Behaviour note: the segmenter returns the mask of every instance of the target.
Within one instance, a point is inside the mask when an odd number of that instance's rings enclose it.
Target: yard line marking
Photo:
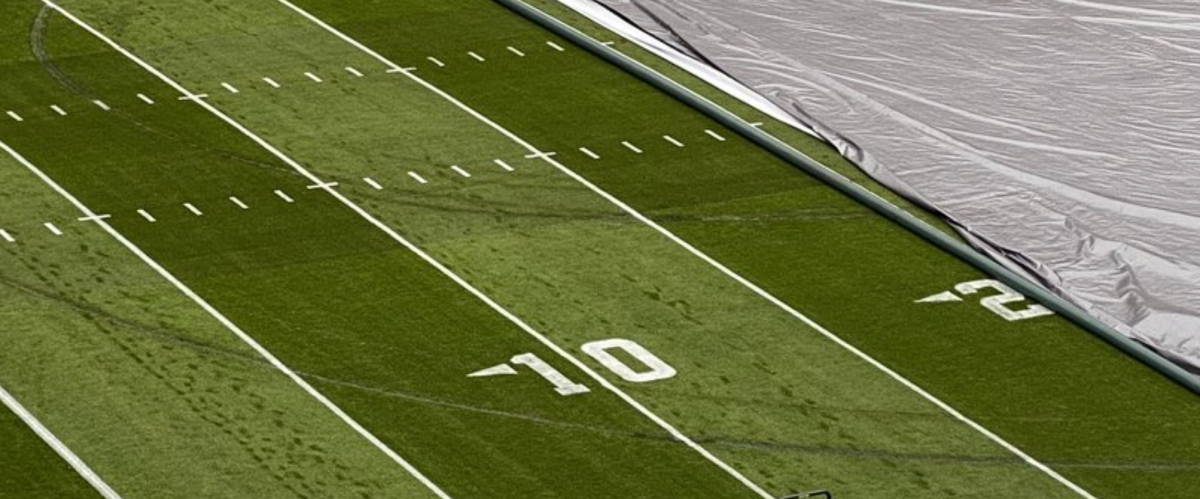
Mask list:
[[[66,116],[67,114],[65,110],[59,106],[57,105],[53,105],[51,106],[50,106],[52,110],[61,116]]]
[[[641,155],[644,151],[633,144],[627,141],[622,141],[622,145],[634,152]]]
[[[530,148],[531,154],[525,156],[526,159],[544,159],[553,157],[558,154],[554,152],[545,152],[538,150],[535,148]]]
[[[156,102],[149,97],[144,94],[138,92],[137,97],[148,105],[154,105]]]
[[[188,92],[178,98],[178,100],[184,101],[185,100],[189,100],[199,102],[203,99],[210,96],[207,94],[195,94]]]
[[[601,43],[603,44],[602,45],[608,46],[612,46],[616,43],[612,41],[606,41]]]
[[[362,77],[365,75],[354,67],[349,67],[349,66],[345,68],[346,71],[354,76],[358,77]]]
[[[61,457],[105,499],[121,499],[120,495],[115,491],[57,437],[7,391],[0,386],[0,402],[10,410]],[[0,229],[0,234],[9,239],[4,231]]]
[[[508,50],[516,55],[520,57],[525,57],[526,54],[520,50],[512,46],[508,46],[507,49]]]
[[[480,62],[484,62],[487,60],[475,52],[471,50],[468,54],[468,55],[473,58]]]
[[[454,165],[449,168],[454,171],[464,178],[471,178],[471,174],[457,165]]]
[[[58,236],[62,236],[63,232],[55,225],[52,223],[48,222],[43,224],[53,235]]]
[[[294,203],[294,199],[289,196],[281,190],[275,190],[274,192],[279,198],[288,203]]]
[[[319,83],[323,82],[323,80],[319,77],[311,72],[305,72],[304,75],[314,82]]]
[[[373,179],[368,177],[366,177],[362,180],[371,187],[377,190],[383,190],[383,186]]]
[[[533,153],[530,157],[539,157],[605,199],[734,280],[801,321],[940,408],[949,415],[970,427],[1017,456],[1025,462],[1086,499],[1097,499],[1093,495],[1047,466],[977,423],[888,367],[829,331],[822,326],[706,254],[564,165],[523,139],[446,92],[416,75],[408,74],[409,78]],[[661,426],[670,430],[672,434],[765,499],[775,499],[770,494],[671,426],[630,398],[629,402]],[[287,0],[276,0],[332,34],[385,64],[395,67],[395,63]],[[614,393],[623,398],[629,397],[613,386]],[[600,384],[611,386],[600,376]]]
[[[269,77],[265,77],[261,79],[263,81],[272,87],[277,89],[282,87],[281,86],[278,82],[273,79]]]
[[[415,67],[404,67],[402,68],[392,68],[385,71],[385,72],[390,74],[403,73],[414,71],[418,69]]]
[[[83,222],[97,222],[108,219],[112,217],[110,214],[102,214],[100,215],[96,215],[78,218],[78,221]]]
[[[716,132],[710,129],[709,129],[704,132],[715,139],[719,141],[726,141],[726,138],[722,136]]]
[[[411,177],[421,184],[426,184],[429,182],[428,181],[414,171],[409,171],[408,174]]]
[[[237,197],[229,197],[229,199],[232,203],[238,207],[243,210],[248,210],[249,206],[247,205]]]
[[[154,223],[157,221],[155,217],[153,217],[150,213],[143,209],[138,209],[137,213],[144,218],[147,222]]]
[[[197,216],[202,216],[203,214],[197,207],[190,203],[184,203],[184,207],[192,213]]]
[[[557,51],[562,52],[566,50],[563,47],[556,43],[552,41],[547,41],[546,44]]]
[[[598,160],[602,158],[591,150],[585,147],[582,147],[578,149],[584,154],[594,160]]]
[[[93,100],[92,102],[98,107],[103,110],[106,111],[110,111],[111,107],[109,106],[104,102],[100,100]]]
[[[332,402],[205,300],[105,221],[101,220],[97,223],[111,236],[204,310],[299,387],[324,406],[336,416],[378,448],[387,450],[389,457],[400,458]],[[114,491],[64,445],[38,422],[6,392],[0,389],[0,400],[17,414],[62,456],[91,484],[107,499],[121,499],[119,495]],[[71,203],[86,216],[95,216],[94,212],[73,195],[1,140],[0,147],[60,195]],[[52,4],[48,4],[103,40],[104,35],[91,29],[69,13]],[[442,492],[441,499],[451,499]],[[406,467],[410,469],[406,462],[400,460]]]
[[[312,185],[307,186],[307,190],[328,189],[339,186],[339,182],[319,182]]]
[[[24,120],[21,116],[16,113],[12,111],[7,111],[7,115],[17,122],[23,122]]]
[[[493,162],[500,167],[506,171],[511,172],[515,171],[515,169],[503,160],[499,159],[495,159]]]
[[[664,135],[663,138],[668,142],[676,146],[681,148],[686,146],[684,144],[673,137],[669,135]]]
[[[237,88],[230,84],[222,81],[221,86],[231,93],[236,94],[241,92],[237,89]]]
[[[752,122],[748,124],[755,127],[760,127],[764,126],[764,123],[762,122]]]
[[[432,62],[440,68],[445,66],[447,65],[438,59],[433,57],[427,57],[428,60]]]
[[[3,238],[6,242],[11,243],[15,243],[16,239],[11,236],[6,230],[0,228],[0,238]]]

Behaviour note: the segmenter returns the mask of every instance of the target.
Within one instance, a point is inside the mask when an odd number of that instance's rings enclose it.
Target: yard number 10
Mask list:
[[[616,375],[629,382],[644,383],[667,379],[675,376],[677,372],[674,368],[639,344],[633,341],[624,339],[608,339],[588,343],[582,346],[582,350]],[[586,393],[590,391],[585,385],[575,382],[533,353],[526,353],[512,357],[511,362],[516,365],[527,367],[551,383],[558,393],[565,396]],[[613,354],[620,350],[643,365],[636,368],[632,367]]]

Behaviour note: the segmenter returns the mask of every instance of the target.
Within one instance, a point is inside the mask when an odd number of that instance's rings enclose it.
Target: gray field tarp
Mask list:
[[[910,0],[767,1],[763,0],[559,0],[753,104],[827,140],[882,184],[946,216],[973,244],[1016,269],[1020,269],[1115,328],[1194,370],[1200,370],[1200,2],[1181,0],[1123,1],[1124,5],[1083,0]]]

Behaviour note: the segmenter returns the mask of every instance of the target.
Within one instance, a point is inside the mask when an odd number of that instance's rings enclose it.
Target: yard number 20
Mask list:
[[[979,280],[960,284],[954,288],[960,293],[964,295],[974,294],[981,290],[990,288],[999,292],[999,294],[986,297],[980,300],[981,305],[1009,321],[1017,321],[1049,315],[1053,315],[1053,312],[1039,304],[1032,304],[1021,310],[1013,310],[1006,304],[1025,301],[1026,298],[1001,282],[993,280]]]

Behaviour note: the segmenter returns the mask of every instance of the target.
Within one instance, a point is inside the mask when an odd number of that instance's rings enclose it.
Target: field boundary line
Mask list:
[[[105,499],[122,499],[120,495],[112,488],[79,457],[45,426],[10,393],[0,385],[0,402],[10,410],[40,438],[48,445]],[[7,149],[7,146],[0,142],[0,147]]]
[[[846,341],[786,303],[716,260],[563,164],[507,129],[438,87],[409,71],[405,71],[397,64],[287,0],[276,0],[336,36],[431,91],[529,151],[532,157],[538,157],[678,245],[761,297],[817,331],[821,334],[933,404],[951,416],[1015,455],[1023,461],[1086,499],[1097,499],[1092,494],[938,398],[905,377]],[[757,491],[763,490],[714,456],[709,459],[716,462]]]
[[[137,246],[126,238],[103,219],[98,217],[82,202],[34,165],[1,141],[0,146],[78,208],[103,229],[207,312],[302,389],[362,437],[383,453],[441,499],[453,499],[422,473],[320,392],[224,315]],[[178,90],[184,95],[194,95],[117,44],[105,35],[50,0],[43,0],[46,5],[57,11],[79,26]],[[207,108],[212,108],[202,99],[192,99]],[[231,120],[217,111],[219,116]]]

